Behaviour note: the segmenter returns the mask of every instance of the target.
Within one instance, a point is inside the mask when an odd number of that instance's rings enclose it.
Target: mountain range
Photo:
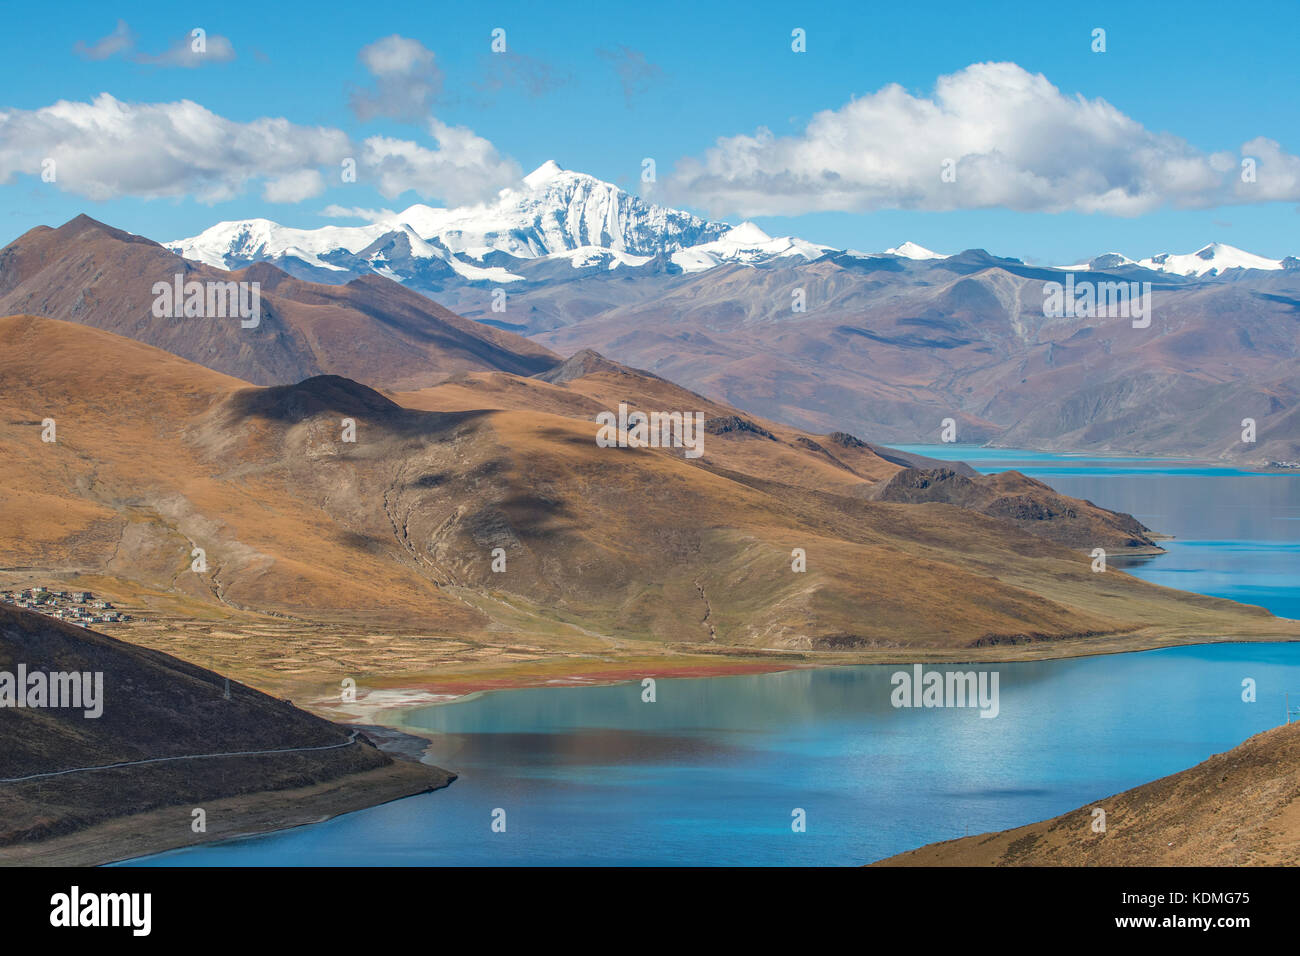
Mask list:
[[[335,281],[372,271],[435,292],[457,284],[513,284],[559,277],[533,260],[565,263],[580,272],[596,269],[637,271],[698,272],[729,262],[756,264],[795,256],[808,261],[832,255],[929,261],[948,257],[909,241],[876,254],[834,248],[794,237],[773,238],[751,222],[733,226],[648,202],[592,175],[566,170],[549,160],[491,203],[448,209],[415,204],[400,212],[366,212],[374,220],[366,226],[293,229],[263,218],[220,222],[195,236],[163,243],[186,258],[223,269],[235,269],[264,260],[319,281]],[[1172,277],[1217,277],[1235,269],[1268,271],[1300,268],[1300,259],[1274,260],[1213,242],[1187,255],[1159,254],[1136,260],[1110,252],[1084,263],[1054,268],[1079,271],[1131,267]]]
[[[614,360],[659,374],[719,401],[816,433],[842,429],[885,442],[934,442],[947,418],[955,423],[957,440],[1041,449],[1227,458],[1260,465],[1300,459],[1296,411],[1300,398],[1300,261],[1267,259],[1218,243],[1186,255],[1155,255],[1137,261],[1112,252],[1072,266],[1043,267],[973,249],[945,256],[910,242],[876,254],[836,249],[792,237],[771,238],[751,222],[733,226],[654,205],[600,180],[547,163],[491,204],[448,211],[416,206],[361,227],[290,230],[265,220],[218,224],[198,236],[165,244],[179,255],[217,269],[269,264],[323,286],[384,276],[482,324],[518,334],[563,355],[590,348]],[[1049,315],[1048,292],[1068,278],[1081,284],[1150,283],[1151,324],[1136,329],[1127,313]],[[1255,421],[1255,441],[1242,441],[1245,418]]]
[[[792,239],[768,240],[753,226],[729,227],[650,205],[589,177],[546,170],[528,189],[502,197],[506,211],[528,209],[526,221],[498,211],[472,229],[467,214],[442,212],[443,238],[422,239],[409,227],[387,239],[388,265],[358,272],[310,267],[263,244],[248,247],[249,263],[231,272],[82,216],[56,228],[37,226],[0,251],[0,314],[34,314],[89,324],[142,341],[255,385],[293,384],[313,375],[336,374],[377,387],[402,390],[434,386],[454,374],[493,370],[532,376],[585,349],[676,382],[714,401],[818,435],[842,430],[885,444],[949,439],[1049,450],[1205,456],[1263,466],[1300,460],[1300,269],[1236,269],[1191,279],[1152,271],[1136,263],[1104,256],[1071,274],[973,250],[941,257],[911,244],[877,256],[838,252]],[[262,291],[260,327],[157,317],[152,307],[157,282],[256,282]],[[1150,323],[1141,328],[1125,314],[1051,314],[1044,303],[1064,276],[1081,284],[1150,282]],[[436,294],[393,269],[399,252],[422,246],[444,251],[426,260],[456,279]],[[448,263],[473,256],[477,267],[532,276],[500,286],[468,281]],[[531,259],[518,258],[506,248],[539,250]]]

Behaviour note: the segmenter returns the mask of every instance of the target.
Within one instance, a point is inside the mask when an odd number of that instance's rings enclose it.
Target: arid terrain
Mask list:
[[[335,697],[345,676],[365,686],[428,685],[436,674],[568,657],[597,669],[609,659],[731,655],[797,663],[1060,655],[1208,640],[1294,638],[1300,627],[1255,608],[1153,586],[1116,570],[1091,571],[1091,548],[1151,547],[1140,525],[1016,476],[970,480],[977,510],[941,502],[872,501],[873,492],[916,465],[846,435],[814,436],[740,414],[657,378],[587,356],[544,380],[500,372],[464,373],[427,390],[385,394],[339,376],[320,376],[292,386],[255,387],[137,342],[80,325],[29,317],[0,319],[0,334],[13,345],[0,359],[0,474],[9,492],[0,503],[6,534],[0,564],[6,588],[41,584],[46,576],[103,592],[132,612],[131,638],[228,671],[272,691]],[[706,418],[705,456],[687,460],[680,449],[598,448],[593,412],[621,402],[644,409],[699,410]],[[40,440],[46,418],[57,422],[57,442]],[[342,440],[344,419],[355,422],[355,443]]]

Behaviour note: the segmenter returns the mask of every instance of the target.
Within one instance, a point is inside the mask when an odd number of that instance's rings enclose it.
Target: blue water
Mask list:
[[[947,460],[962,460],[984,473],[1014,469],[1043,481],[1064,494],[1084,498],[1109,509],[1130,513],[1156,532],[1175,536],[1173,541],[1158,541],[1169,553],[1151,558],[1111,558],[1110,564],[1157,584],[1263,606],[1279,616],[1300,620],[1300,475],[1255,473],[1228,466],[1160,459],[1071,456],[953,444],[941,445],[902,445],[899,449]]]
[[[499,691],[407,713],[408,724],[435,732],[431,760],[462,775],[450,788],[294,830],[169,853],[133,862],[138,865],[860,864],[939,839],[1022,825],[1082,806],[1105,805],[1104,797],[1192,765],[1284,720],[1284,694],[1300,706],[1300,644],[1221,644],[1072,660],[999,664],[1000,714],[985,720],[973,708],[894,709],[890,703],[892,665],[658,682],[656,703],[642,703],[640,684]],[[1020,469],[1068,493],[1135,514],[1153,529],[1179,536],[1168,553],[1129,569],[1152,581],[1260,604],[1298,618],[1300,483],[1294,476],[1259,476],[1192,463],[1126,459],[1090,459],[944,446],[917,446],[918,453],[962,458],[985,470]],[[792,832],[792,810],[806,811],[807,831]],[[1257,701],[1242,701],[1242,681],[1255,681]],[[490,829],[495,809],[505,810],[506,832]]]

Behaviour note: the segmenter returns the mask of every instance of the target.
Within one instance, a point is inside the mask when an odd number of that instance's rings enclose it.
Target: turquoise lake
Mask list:
[[[407,723],[434,732],[433,761],[462,775],[446,790],[365,810],[313,826],[148,857],[127,865],[856,865],[939,839],[1016,826],[1085,806],[1105,805],[1105,796],[1185,768],[1284,721],[1286,693],[1300,707],[1300,643],[1207,645],[1082,659],[980,666],[999,675],[999,714],[987,720],[974,708],[895,708],[890,701],[895,666],[869,666],[702,679],[659,680],[655,703],[643,703],[639,683],[498,691],[408,712]],[[1189,462],[1064,456],[951,446],[905,446],[930,456],[963,459],[983,471],[1018,469],[1063,491],[1133,515],[1157,532],[1176,535],[1165,556],[1124,562],[1125,569],[1153,582],[1262,605],[1281,616],[1300,617],[1300,476],[1255,474]],[[493,811],[505,810],[506,832],[492,832]],[[1255,681],[1257,701],[1242,701],[1242,682]],[[806,832],[792,831],[794,810],[806,814]]]

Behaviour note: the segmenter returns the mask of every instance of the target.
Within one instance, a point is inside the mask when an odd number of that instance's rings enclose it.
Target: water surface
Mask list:
[[[1153,583],[1262,606],[1282,617],[1300,619],[1300,474],[1250,472],[1226,465],[1166,459],[1072,456],[955,444],[939,445],[903,445],[898,448],[936,458],[964,461],[985,474],[1013,469],[1043,481],[1064,494],[1084,498],[1109,509],[1130,513],[1155,532],[1175,536],[1173,541],[1157,541],[1169,553],[1149,558],[1113,558],[1110,563]]]
[[[1300,644],[1219,644],[1081,659],[999,664],[1000,714],[987,720],[971,709],[895,709],[890,703],[892,665],[657,682],[657,701],[645,704],[639,684],[498,691],[408,713],[409,724],[434,732],[433,761],[462,775],[450,788],[290,831],[163,854],[135,862],[142,865],[860,864],[940,839],[1012,827],[1056,815],[1192,765],[1284,720],[1286,693],[1300,706]],[[948,445],[909,448],[936,457],[964,459],[985,472],[1016,468],[1068,494],[1133,514],[1155,531],[1176,535],[1165,556],[1123,561],[1132,573],[1157,583],[1263,605],[1281,616],[1300,617],[1299,477],[1156,459],[1096,459]],[[494,810],[505,810],[506,832],[493,833],[490,824]],[[807,832],[791,831],[794,810],[806,811]],[[1256,682],[1256,703],[1241,700],[1245,679]]]

